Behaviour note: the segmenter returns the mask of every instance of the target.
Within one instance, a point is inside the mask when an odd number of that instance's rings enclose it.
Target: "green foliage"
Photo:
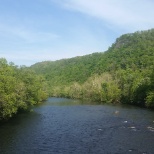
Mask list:
[[[149,107],[154,108],[154,91],[150,91],[147,95],[146,100],[146,106]]]
[[[116,41],[106,52],[102,53],[94,53],[89,55],[68,59],[64,59],[52,62],[49,61],[45,62],[38,63],[30,67],[32,69],[38,73],[36,74],[41,74],[44,76],[51,86],[69,85],[75,82],[81,83],[82,84],[89,78],[93,75],[95,74],[99,74],[99,75],[105,72],[114,72],[120,69],[125,70],[129,68],[133,70],[146,69],[152,69],[150,68],[154,63],[154,54],[153,50],[154,46],[154,29],[152,29],[147,31],[137,32],[133,34],[127,34],[123,35],[119,38]]]
[[[119,37],[113,45],[104,53],[94,53],[89,55],[68,59],[64,59],[53,62],[48,61],[35,64],[29,68],[25,67],[21,67],[19,68],[12,63],[8,64],[4,58],[0,59],[0,119],[7,118],[12,116],[22,109],[26,109],[30,106],[40,102],[47,98],[47,91],[51,96],[62,97],[66,97],[84,99],[88,99],[105,103],[126,103],[133,104],[150,108],[154,108],[154,29],[138,32],[131,34],[126,34]]]
[[[150,76],[150,81],[149,88],[147,93],[146,102],[146,106],[152,108],[154,108],[154,65],[153,68],[152,72]]]
[[[53,62],[46,62],[38,63],[28,68],[24,66],[20,67],[16,66],[12,63],[8,64],[6,59],[2,58],[0,60],[0,119],[7,119],[11,117],[20,110],[25,110],[29,108],[29,106],[37,104],[47,98],[47,91],[51,96],[66,97],[84,99],[88,99],[105,103],[126,103],[133,104],[150,108],[154,108],[154,37],[154,29],[150,29],[152,30],[138,32],[131,34],[126,34],[119,37],[113,45],[104,53],[94,53],[89,55],[68,59],[64,59]]]
[[[102,85],[102,100],[105,104],[106,102],[110,103],[119,103],[120,101],[121,94],[121,90],[117,84],[116,85],[115,81],[111,80],[113,81],[107,82],[103,82]]]
[[[122,35],[121,37],[117,38],[116,42],[104,53],[96,53],[89,55],[67,59],[60,60],[53,62],[46,62],[38,63],[30,67],[37,73],[44,76],[47,81],[48,85],[48,89],[51,96],[68,97],[74,98],[89,99],[96,101],[106,102],[113,103],[126,103],[149,107],[153,107],[154,105],[153,97],[154,85],[154,29],[136,32],[135,33]]]
[[[47,98],[47,94],[44,87],[43,78],[37,75],[33,72],[29,70],[27,69],[29,68],[20,68],[16,67],[13,63],[8,64],[6,60],[2,58],[1,60],[0,58],[0,119],[7,119],[11,117],[18,112],[18,110],[22,109],[26,109],[30,106],[40,102],[41,101]]]

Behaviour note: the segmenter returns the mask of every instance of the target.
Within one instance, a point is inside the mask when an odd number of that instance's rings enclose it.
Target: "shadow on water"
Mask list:
[[[27,129],[29,128],[33,128],[33,125],[39,120],[40,120],[41,115],[35,112],[22,112],[15,116],[11,119],[7,121],[4,121],[0,123],[0,153],[10,153],[14,151],[13,149],[19,149],[15,146],[19,146],[16,143],[24,141],[23,134],[25,134]],[[36,130],[31,129],[31,132],[28,133],[34,133],[32,132]]]

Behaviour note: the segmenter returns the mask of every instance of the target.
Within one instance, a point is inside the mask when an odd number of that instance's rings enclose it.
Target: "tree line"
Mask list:
[[[143,107],[154,108],[154,71],[152,72],[148,70],[144,72],[136,71],[130,70],[132,69],[129,69],[125,70],[119,70],[114,73],[114,74],[106,72],[100,75],[95,75],[91,77],[85,82],[82,84],[75,82],[72,85],[68,86],[58,86],[53,88],[51,96],[62,97],[75,98],[82,99],[86,99],[99,102],[106,103],[114,103],[112,104],[118,103],[129,104],[141,106]]]
[[[41,76],[39,76],[34,72],[23,66],[21,67],[16,66],[12,63],[8,63],[6,59],[2,58],[0,60],[0,120],[4,119],[8,119],[21,110],[26,110],[31,106],[40,102],[46,99],[47,97],[47,92],[44,78]]]

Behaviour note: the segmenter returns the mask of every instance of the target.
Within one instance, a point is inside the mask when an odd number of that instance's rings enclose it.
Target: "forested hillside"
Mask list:
[[[51,96],[58,96],[75,98],[90,99],[96,101],[106,102],[113,103],[127,103],[134,104],[142,106],[150,107],[154,107],[154,29],[149,30],[137,32],[123,35],[116,40],[114,44],[105,52],[100,53],[96,53],[89,55],[68,59],[64,59],[52,62],[48,61],[35,64],[30,68],[40,75],[43,75],[47,82],[49,92]]]
[[[8,64],[8,63],[5,58],[1,58],[0,61],[0,120],[5,119],[7,119],[11,117],[15,114],[20,110],[27,110],[29,106],[36,104],[42,101],[47,98],[47,94],[46,87],[43,77],[37,75],[32,71],[25,67],[20,67],[16,66],[12,63]]]
[[[21,110],[26,110],[30,106],[39,103],[48,97],[48,93],[52,96],[75,98],[83,99],[87,99],[104,103],[122,103],[133,104],[150,108],[154,108],[154,29],[138,32],[123,35],[116,40],[106,52],[98,53],[94,53],[89,55],[71,58],[72,59],[64,59],[56,61],[48,61],[35,64],[29,68],[27,67],[20,67],[16,66],[12,63],[8,63],[6,59],[2,58],[0,60],[0,119],[8,119]]]
[[[81,83],[85,82],[91,75],[95,74],[97,70],[96,68],[98,64],[98,61],[100,61],[102,57],[103,54],[101,53],[92,53],[94,54],[68,59],[64,59],[52,62],[53,61],[49,62],[49,61],[38,63],[30,67],[34,70],[39,74],[43,74],[45,76],[47,80],[51,82],[52,85],[68,85],[73,82],[75,81]]]

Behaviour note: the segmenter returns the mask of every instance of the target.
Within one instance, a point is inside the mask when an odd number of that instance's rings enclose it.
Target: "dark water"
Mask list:
[[[154,112],[144,109],[134,107],[126,106],[97,105],[87,103],[83,103],[79,101],[59,98],[49,98],[46,103],[35,107],[33,112],[29,113],[24,113],[20,114],[6,123],[0,125],[0,154],[61,154],[130,154],[154,154]]]

